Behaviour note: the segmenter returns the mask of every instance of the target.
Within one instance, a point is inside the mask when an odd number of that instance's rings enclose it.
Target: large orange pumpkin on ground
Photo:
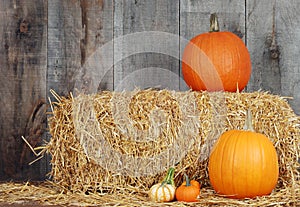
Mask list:
[[[222,91],[227,91],[234,92],[238,90],[242,91],[249,81],[251,73],[251,62],[248,50],[243,41],[235,34],[227,31],[219,31],[217,16],[212,13],[210,23],[211,21],[210,32],[198,35],[190,40],[184,50],[182,58],[182,71],[183,77],[187,85],[193,90]]]
[[[233,198],[251,198],[270,194],[277,184],[279,173],[278,160],[275,148],[270,140],[263,134],[254,132],[251,123],[251,118],[248,118],[245,126],[245,130],[230,130],[222,134],[216,143],[212,150],[209,160],[208,168],[210,181],[216,193]],[[248,117],[252,117],[249,114]]]

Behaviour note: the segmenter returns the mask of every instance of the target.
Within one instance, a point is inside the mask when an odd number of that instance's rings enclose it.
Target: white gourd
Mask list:
[[[174,200],[175,195],[175,191],[176,189],[174,185],[161,183],[158,183],[154,185],[150,188],[149,195],[151,200],[157,202],[166,202]]]
[[[151,187],[148,193],[151,200],[157,202],[166,202],[174,200],[176,188],[174,182],[174,175],[175,169],[171,167],[168,171],[166,176],[162,182],[156,184]]]

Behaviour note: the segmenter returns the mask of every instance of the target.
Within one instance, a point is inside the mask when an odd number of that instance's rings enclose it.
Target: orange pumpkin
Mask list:
[[[190,202],[194,202],[197,201],[197,197],[199,196],[200,192],[200,184],[198,181],[194,180],[190,180],[188,176],[185,173],[185,177],[186,181],[185,181],[177,188],[175,192],[175,196],[178,201]]]
[[[218,21],[216,14],[211,14],[211,23],[210,32],[198,35],[191,39],[185,48],[182,59],[182,71],[183,77],[187,85],[193,90],[222,91],[227,91],[234,92],[238,90],[242,91],[249,81],[251,73],[251,62],[249,53],[243,41],[235,34],[227,31],[219,31]]]
[[[278,160],[275,148],[270,140],[263,134],[254,132],[251,123],[251,114],[248,112],[245,130],[230,130],[222,134],[213,148],[209,159],[209,163],[208,167],[209,171],[209,177],[211,184],[216,192],[219,194],[234,198],[251,198],[270,194],[277,184],[279,173]]]

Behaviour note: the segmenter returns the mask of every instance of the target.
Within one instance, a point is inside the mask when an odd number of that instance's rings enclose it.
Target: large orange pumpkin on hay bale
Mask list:
[[[270,194],[277,184],[279,173],[278,158],[275,148],[270,140],[263,134],[254,132],[251,123],[251,116],[249,111],[244,129],[246,130],[230,130],[223,133],[216,143],[212,150],[209,160],[208,168],[209,172],[209,179],[213,188],[218,194],[233,198],[252,198]]]
[[[184,50],[182,58],[182,71],[183,77],[187,85],[193,90],[222,91],[227,91],[234,92],[238,90],[241,91],[245,88],[250,78],[251,72],[251,62],[248,50],[244,43],[238,36],[231,32],[227,31],[219,31],[218,21],[216,14],[211,14],[211,21],[210,32],[198,35],[191,39]]]

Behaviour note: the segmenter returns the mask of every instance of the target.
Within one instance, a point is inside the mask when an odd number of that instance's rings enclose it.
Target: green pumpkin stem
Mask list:
[[[214,14],[211,14],[210,19],[210,32],[219,32],[219,26],[218,19],[216,13],[212,13]]]
[[[246,130],[255,132],[253,131],[255,131],[252,124],[252,114],[250,109],[248,109],[246,113],[246,119],[245,124],[243,129]]]
[[[189,177],[188,176],[185,172],[184,174],[186,182],[186,186],[191,186]]]
[[[174,180],[175,169],[172,167],[167,171],[167,174],[162,182],[162,185],[167,184],[175,185]]]

